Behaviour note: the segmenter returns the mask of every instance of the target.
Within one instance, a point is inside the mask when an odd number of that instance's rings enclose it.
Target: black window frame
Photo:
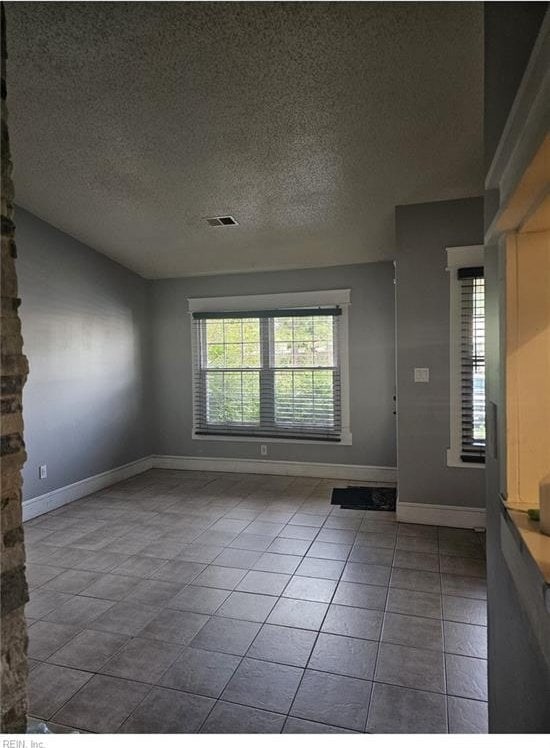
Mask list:
[[[460,426],[459,442],[461,462],[465,464],[484,464],[486,457],[486,431],[483,440],[475,436],[477,414],[482,402],[483,420],[486,418],[485,393],[486,374],[485,369],[485,313],[484,302],[485,294],[483,266],[459,267],[456,272],[456,277],[459,288],[460,312]],[[475,369],[483,369],[483,393],[476,392]],[[481,286],[481,301],[479,292]]]

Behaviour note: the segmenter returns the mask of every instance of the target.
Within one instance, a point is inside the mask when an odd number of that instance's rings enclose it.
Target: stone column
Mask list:
[[[14,221],[14,198],[8,129],[6,95],[6,45],[4,4],[1,7],[1,218],[1,307],[0,325],[1,339],[0,347],[1,365],[0,417],[1,431],[0,466],[1,497],[0,530],[1,541],[0,582],[1,714],[0,729],[2,733],[26,732],[27,634],[23,608],[28,599],[28,590],[25,575],[25,555],[22,519],[21,469],[26,458],[23,436],[22,401],[22,389],[28,373],[27,359],[22,353],[21,325],[18,313],[19,304],[15,261],[16,255]]]

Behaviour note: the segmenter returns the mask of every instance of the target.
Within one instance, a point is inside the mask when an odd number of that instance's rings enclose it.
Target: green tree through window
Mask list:
[[[196,327],[197,340],[195,401],[197,429],[207,433],[249,433],[263,435],[329,438],[338,439],[340,428],[340,375],[337,351],[337,326],[339,314],[331,309],[330,313],[292,314],[232,317],[219,315],[198,319]]]

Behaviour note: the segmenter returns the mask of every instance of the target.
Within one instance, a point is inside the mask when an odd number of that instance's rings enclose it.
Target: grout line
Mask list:
[[[446,649],[445,630],[443,606],[443,591],[444,593],[441,560],[440,533],[438,527],[437,534],[438,554],[439,570],[440,596],[441,600],[442,612],[441,629],[443,648],[443,678],[445,698],[445,715],[447,731],[449,735],[450,727],[448,694],[448,681],[446,661]]]
[[[285,724],[291,714],[297,695],[300,689],[314,651],[316,647],[329,611],[332,604],[346,567],[348,562],[347,559],[351,553],[351,547],[338,578],[336,581],[337,582],[318,630],[307,660],[303,670],[302,676],[299,683],[289,708]],[[363,733],[366,727],[367,716],[365,716],[365,723],[363,727]],[[367,707],[367,714],[368,712],[368,705]]]
[[[321,526],[314,528],[316,531],[312,539],[307,538],[308,544],[303,554],[278,554],[281,555],[288,555],[295,556],[303,561],[306,558],[317,558],[314,556],[307,556],[308,553],[314,542],[326,542],[330,543],[333,541],[318,541],[318,535],[324,529],[337,531],[344,530],[349,530],[354,532],[354,540],[352,544],[344,543],[350,547],[343,562],[343,566],[337,580],[329,580],[337,582],[328,603],[324,603],[327,607],[319,628],[315,632],[316,636],[305,666],[293,699],[287,715],[284,722],[283,729],[291,715],[290,714],[296,698],[296,696],[301,686],[306,671],[311,661],[312,656],[322,631],[321,630],[330,609],[331,605],[335,604],[334,600],[338,587],[342,580],[343,575],[350,557],[354,549],[363,547],[357,544],[358,538],[358,534],[365,531],[361,529],[362,522],[366,513],[361,512],[361,521],[356,528],[341,528],[337,527],[331,528],[326,528],[325,523],[330,520],[331,516],[335,516],[336,507],[327,513],[323,512],[319,513],[309,512],[305,511],[310,501],[317,502],[316,506],[327,500],[328,496],[314,496],[323,484],[329,481],[316,480],[308,495],[304,497],[291,498],[292,492],[289,490],[293,484],[297,483],[299,485],[305,479],[297,478],[293,478],[287,485],[288,494],[282,494],[274,489],[273,491],[269,491],[267,495],[263,498],[257,500],[262,502],[263,508],[258,513],[254,519],[244,518],[246,519],[232,518],[227,516],[237,509],[238,506],[246,501],[246,499],[254,495],[258,496],[253,487],[247,492],[245,496],[241,495],[235,498],[235,504],[226,511],[216,518],[210,520],[206,527],[200,529],[201,531],[194,540],[183,545],[194,544],[200,545],[200,538],[206,535],[217,522],[224,519],[235,519],[236,521],[247,522],[234,539],[229,542],[234,542],[242,533],[251,532],[247,529],[256,521],[267,522],[271,521],[268,518],[260,519],[259,518],[274,499],[280,504],[290,504],[294,501],[299,501],[297,509],[288,517],[290,513],[283,510],[279,513],[287,515],[287,520],[274,522],[274,524],[283,524],[283,529],[288,526],[298,527],[300,525],[290,525],[291,520],[298,514],[310,514],[313,516],[319,516],[324,518]],[[367,708],[367,714],[363,731],[365,731],[368,723],[368,717],[370,712],[372,695],[372,691],[374,687],[374,678],[379,657],[381,639],[382,639],[386,616],[388,612],[388,601],[391,582],[391,577],[394,571],[394,565],[397,548],[397,542],[398,532],[395,537],[395,541],[393,547],[392,563],[390,569],[390,578],[387,585],[373,585],[377,587],[385,587],[386,593],[384,608],[382,612],[383,618],[383,623],[378,640],[369,640],[372,641],[377,641],[378,649],[373,672],[371,694]],[[216,559],[226,548],[230,548],[230,544],[224,544],[223,548],[215,558],[204,564],[204,568],[192,579],[187,582],[178,592],[179,595],[184,590],[191,586],[196,586],[196,579],[210,566],[218,566],[220,565],[215,563]],[[269,595],[275,599],[275,600],[272,610],[280,599],[295,599],[300,600],[300,598],[284,598],[284,591],[288,586],[294,577],[306,576],[297,573],[299,566],[291,575],[285,574],[282,575],[290,577],[282,592],[278,595]],[[181,500],[189,497],[179,497],[175,496],[173,501],[169,505],[164,504],[162,508],[157,511],[151,513],[152,516],[162,517],[162,513],[169,512],[170,507],[176,505]],[[251,622],[258,624],[260,628],[259,628],[258,632],[241,657],[239,665],[247,655],[254,642],[264,626],[267,625],[267,617],[265,622]],[[216,474],[200,486],[197,490],[199,492],[207,486],[214,483],[219,480],[223,480],[221,474]],[[398,523],[391,521],[381,521],[380,529],[369,528],[373,532],[377,532],[381,531],[391,523],[392,528],[393,526],[399,527]],[[172,597],[167,601],[162,601],[158,607],[158,615],[164,610],[174,610],[169,607]],[[180,559],[176,557],[171,559],[163,559],[159,569],[162,568],[172,561],[188,561],[185,559]],[[152,576],[147,577],[127,577],[135,580],[137,585],[145,581],[151,581]],[[223,603],[220,604],[213,614],[203,614],[208,616],[208,620],[212,620],[212,618],[225,618],[222,616],[218,616],[217,613]],[[90,625],[90,627],[93,623],[93,621],[85,624],[84,628],[68,641],[63,644],[59,649],[61,649],[71,641]],[[218,701],[223,700],[220,695],[214,702],[211,708],[201,724],[201,728]],[[126,532],[121,534],[119,538],[129,537],[135,528],[131,527]],[[112,573],[116,571],[116,566],[112,569],[107,569],[97,573],[102,575]],[[179,644],[181,649],[178,655],[179,658],[186,647],[192,645],[192,640],[185,645]],[[240,569],[245,573],[241,579],[242,581],[250,571],[262,571],[255,569]],[[245,479],[232,482],[237,486],[241,484],[246,488],[246,479]],[[116,504],[117,501],[127,501],[128,497],[122,497],[124,498],[115,497],[113,500]],[[440,596],[442,593],[442,578],[441,571],[439,575],[440,589]],[[355,609],[372,610],[367,608],[362,608],[359,606],[344,606]],[[270,539],[270,545],[278,538],[282,536],[279,534]],[[115,604],[122,602],[130,602],[123,598],[123,600],[109,601]],[[269,545],[268,549],[260,552],[261,554],[266,553],[277,553],[277,551],[269,551]],[[121,724],[123,724],[135,711],[139,705],[127,716]],[[230,590],[225,590],[228,594],[228,598],[236,589],[234,588]],[[211,503],[215,505],[214,499],[208,499],[206,506]],[[101,552],[101,549],[89,549],[93,553]],[[129,641],[142,633],[141,631],[132,637],[127,638]],[[128,558],[135,557],[139,557],[139,553],[129,555]],[[422,616],[416,616],[428,620],[439,620]],[[438,558],[441,559],[441,554],[439,551],[439,539],[438,541]],[[443,629],[443,612],[440,621]],[[463,595],[452,595],[452,597],[466,597]],[[308,668],[311,670],[315,670],[315,672],[327,672],[325,671],[318,671],[314,668]],[[478,624],[468,624],[471,625],[476,625],[480,628],[486,628]],[[150,692],[150,690],[154,687],[154,684],[144,697],[145,699]],[[263,593],[250,593],[246,592],[243,594],[265,594]],[[172,665],[173,663],[164,670],[163,675]],[[53,546],[54,548],[59,549],[65,546]],[[343,676],[340,674],[334,674],[343,677],[355,677],[353,676]],[[282,574],[282,572],[268,572],[265,573],[277,573]],[[482,601],[477,598],[465,598],[468,599],[472,599]],[[49,656],[51,657],[59,650],[54,650],[56,651]],[[126,679],[132,682],[140,682],[129,679]],[[330,561],[335,559],[320,559]],[[210,588],[206,587],[205,589],[219,589],[217,588]],[[241,619],[227,619],[230,620],[243,620]],[[368,682],[368,679],[359,679]],[[150,542],[154,543],[156,539],[154,539]],[[364,546],[369,547],[368,542]],[[298,628],[294,626],[290,626],[290,628]],[[338,634],[340,636],[346,636],[348,635]],[[126,642],[120,646],[122,647],[128,642]],[[283,626],[286,624],[275,624]],[[445,658],[445,654],[443,651],[443,658]],[[234,672],[228,682],[230,681],[234,674]],[[398,686],[396,687],[404,688],[404,686]],[[221,567],[224,568],[234,568],[232,567]],[[312,577],[314,578],[323,579],[319,577]],[[361,584],[359,581],[354,584]],[[107,676],[110,677],[120,677],[118,676]],[[56,514],[61,514],[58,510]],[[182,514],[182,518],[187,515]],[[274,494],[274,496],[270,496],[269,494]],[[311,527],[308,524],[304,526]],[[53,530],[52,532],[57,532],[57,530]],[[366,562],[357,562],[361,564]],[[399,614],[403,616],[408,614]],[[266,660],[266,662],[271,662],[270,660]],[[288,666],[292,668],[297,666]],[[336,545],[342,544],[337,542]],[[414,551],[405,551],[408,552],[416,552]],[[250,658],[253,659],[261,659],[259,658]],[[475,659],[483,659],[481,658],[472,658]],[[182,690],[180,689],[171,689],[174,690]],[[238,551],[242,549],[234,549]],[[126,577],[126,575],[118,575],[122,576]],[[359,637],[357,638],[363,639],[363,637]],[[212,652],[216,650],[208,650]],[[162,674],[159,679],[160,680],[162,678]],[[263,710],[267,712],[271,710]],[[416,571],[423,571],[421,570],[413,570]],[[358,637],[348,637],[351,638],[356,638]],[[468,655],[460,655],[463,656],[470,656]],[[206,698],[213,698],[211,697],[203,697]],[[311,720],[315,722],[318,720]],[[281,495],[283,498],[281,501]],[[87,505],[81,505],[85,507]],[[55,515],[55,509],[53,513]],[[372,546],[376,548],[378,546]],[[191,560],[189,563],[193,563]],[[142,603],[136,603],[139,605]],[[76,695],[77,692],[72,696]],[[113,657],[117,655],[112,655]],[[297,719],[302,719],[298,717]]]
[[[395,543],[393,549],[391,568],[386,594],[383,614],[382,625],[380,633],[380,638],[373,671],[373,679],[371,695],[367,714],[367,718],[365,726],[365,732],[367,728],[371,710],[373,693],[375,688],[375,684],[380,681],[375,680],[377,672],[383,635],[386,621],[386,616],[388,612],[388,605],[391,586],[391,580],[393,575],[394,563],[397,550],[397,541],[398,533],[396,533]]]

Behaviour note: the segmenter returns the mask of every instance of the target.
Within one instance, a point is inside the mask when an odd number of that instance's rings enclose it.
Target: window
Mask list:
[[[451,278],[451,447],[448,453],[448,464],[454,466],[482,466],[485,461],[486,433],[485,426],[485,291],[482,247],[448,248],[448,268]]]
[[[458,268],[457,275],[461,296],[461,379],[462,389],[461,412],[461,461],[466,462],[485,462],[485,328],[483,267]]]
[[[223,437],[282,438],[347,443],[349,438],[347,424],[343,427],[341,354],[345,311],[339,304],[246,310],[217,308],[223,305],[224,299],[191,300],[194,347],[194,434],[198,437]],[[265,297],[241,297],[240,305],[252,305],[257,298],[278,301],[277,295]],[[296,301],[303,295],[285,294],[279,301]],[[231,297],[225,301],[228,307],[235,307],[237,300]],[[198,307],[211,307],[210,311],[201,311]]]

